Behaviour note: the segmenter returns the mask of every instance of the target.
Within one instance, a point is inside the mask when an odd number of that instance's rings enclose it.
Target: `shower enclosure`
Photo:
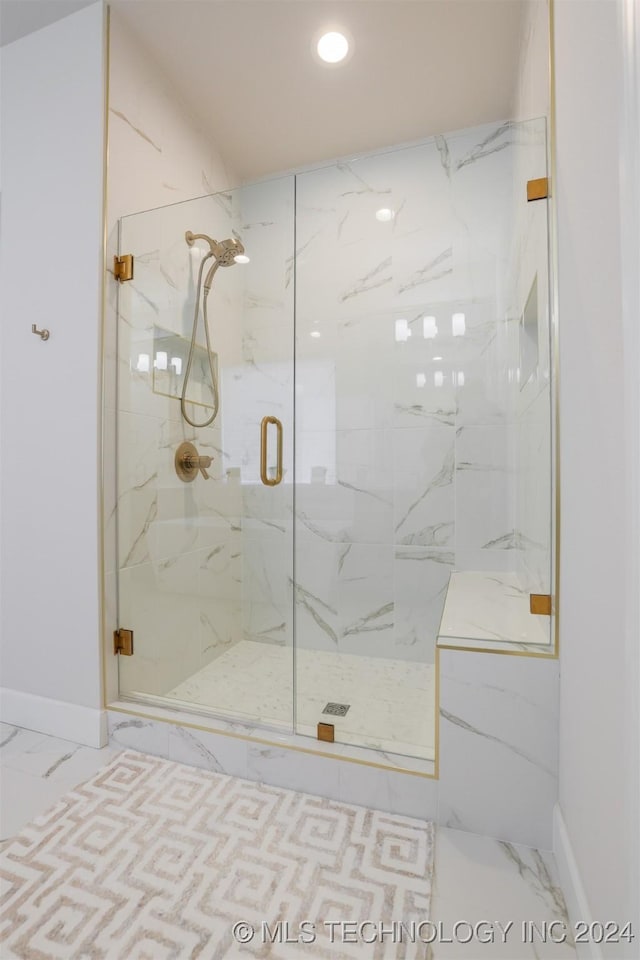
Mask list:
[[[529,614],[529,596],[551,594],[551,390],[546,201],[527,202],[527,180],[546,177],[545,121],[488,126],[126,217],[120,222],[120,251],[134,255],[134,280],[120,285],[118,314],[117,489],[119,624],[135,633],[134,656],[119,658],[120,697],[175,707],[261,728],[316,737],[319,723],[333,724],[336,741],[426,760],[435,757],[436,642],[484,642],[492,632],[497,640],[550,647],[550,617]],[[185,389],[200,265],[208,244],[184,242],[188,232],[240,241],[250,261],[216,273],[207,301],[212,351],[207,349],[201,317]],[[185,441],[194,445],[193,475],[186,482],[175,454]],[[218,385],[219,409],[213,423],[199,427],[215,410],[212,372]]]

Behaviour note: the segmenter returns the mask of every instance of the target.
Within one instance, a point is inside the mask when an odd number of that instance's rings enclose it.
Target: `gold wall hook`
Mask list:
[[[38,330],[36,324],[32,324],[32,333],[39,336],[43,341],[49,340],[50,335],[50,331],[47,329]]]

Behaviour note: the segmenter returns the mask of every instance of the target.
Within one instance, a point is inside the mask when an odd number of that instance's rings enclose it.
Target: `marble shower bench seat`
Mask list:
[[[451,573],[437,641],[439,648],[464,648],[502,652],[522,651],[540,655],[554,655],[549,616],[531,615],[529,607],[529,593],[522,587],[516,574],[507,572],[488,572],[461,571]]]

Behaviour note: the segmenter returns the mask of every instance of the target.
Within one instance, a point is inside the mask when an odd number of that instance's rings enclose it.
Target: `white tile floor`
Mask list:
[[[534,921],[540,927],[544,921],[560,920],[568,924],[552,855],[454,830],[437,828],[435,880],[431,917],[433,933],[438,935],[431,954],[431,960],[561,960],[571,960],[577,956],[572,945],[523,941],[523,923]],[[74,786],[93,775],[117,752],[109,747],[97,750],[0,723],[0,836],[3,846],[31,819],[43,812]],[[494,942],[482,942],[478,937],[465,944],[471,929],[478,924],[477,930],[482,940],[493,930]],[[501,932],[511,923],[504,942]]]
[[[318,722],[329,720],[335,727],[336,741],[426,759],[434,759],[435,725],[435,676],[433,664],[312,650],[301,648],[296,652],[296,687],[297,733],[315,736]],[[271,644],[242,640],[165,695],[183,703],[207,706],[227,717],[253,720],[260,719],[276,726],[290,727],[292,716],[292,649]],[[326,716],[321,713],[328,702],[349,703],[350,709],[344,718]]]

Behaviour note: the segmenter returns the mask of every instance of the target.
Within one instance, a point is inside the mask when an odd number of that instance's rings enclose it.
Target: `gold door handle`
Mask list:
[[[283,429],[281,421],[277,418],[272,416],[265,416],[261,423],[260,475],[263,485],[272,486],[278,485],[282,480],[283,474]],[[268,432],[268,426],[271,424],[275,425],[277,433],[277,458],[276,475],[272,478],[268,477],[267,460]]]

